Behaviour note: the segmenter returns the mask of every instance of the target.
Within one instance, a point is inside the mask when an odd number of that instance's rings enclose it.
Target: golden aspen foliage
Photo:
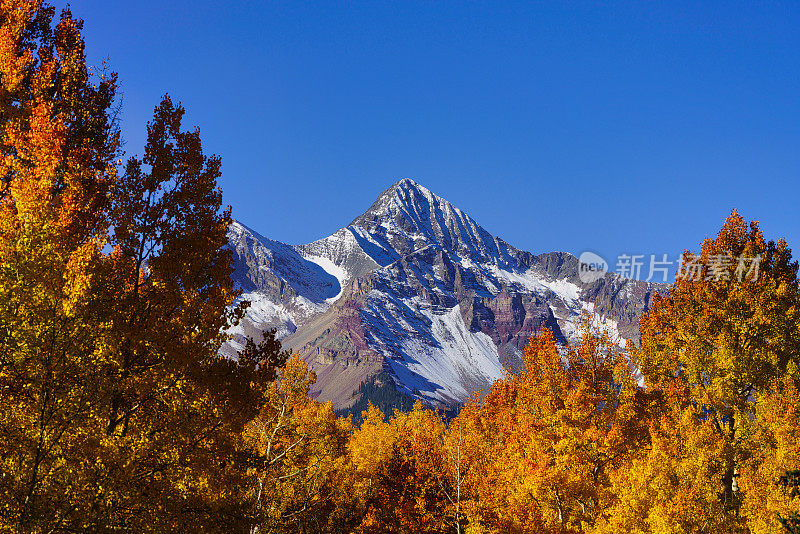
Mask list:
[[[278,379],[267,387],[266,400],[257,416],[247,425],[244,435],[246,444],[258,452],[249,474],[247,499],[253,505],[255,530],[260,533],[319,532],[337,532],[352,520],[349,508],[351,497],[344,486],[348,464],[346,449],[351,430],[350,422],[336,417],[330,403],[319,404],[307,395],[315,377],[304,362],[294,355],[279,373]]]
[[[373,495],[377,494],[380,489],[382,466],[386,465],[394,452],[395,445],[398,439],[398,432],[396,426],[386,421],[384,413],[378,408],[369,403],[367,408],[362,414],[362,423],[353,433],[348,442],[348,453],[353,472],[353,504],[360,506],[362,514],[366,516],[365,524],[371,525],[375,522],[374,513],[367,514],[366,509],[367,503],[373,503]]]
[[[234,361],[217,356],[225,328],[241,316],[242,308],[225,311],[237,295],[231,284],[231,256],[224,249],[230,212],[221,210],[219,157],[204,157],[198,132],[181,130],[182,109],[166,97],[155,111],[143,157],[130,159],[121,177],[117,174],[118,137],[112,107],[116,83],[114,75],[95,77],[85,63],[81,24],[66,10],[53,27],[54,9],[36,0],[3,0],[0,12],[0,378],[0,527],[17,532],[64,531],[228,531],[235,525],[247,524],[248,506],[244,498],[247,471],[253,456],[242,443],[241,430],[260,408],[275,359],[266,345]]]
[[[107,228],[111,191],[117,174],[114,162],[118,147],[118,136],[110,108],[116,89],[115,75],[95,78],[85,64],[80,22],[65,10],[53,28],[54,9],[37,1],[3,0],[0,12],[0,298],[0,466],[0,523],[4,528],[22,532],[45,526],[56,529],[79,519],[78,503],[93,502],[102,490],[100,481],[91,480],[102,430],[102,403],[98,389],[107,379],[95,364],[99,351],[94,292]]]
[[[792,481],[787,479],[787,474],[800,469],[800,392],[794,379],[786,378],[773,384],[768,390],[758,394],[755,427],[751,434],[754,445],[751,455],[742,467],[739,484],[744,495],[740,513],[746,518],[748,527],[753,534],[763,534],[783,531],[778,518],[789,518],[793,512],[800,513],[800,497],[792,494]]]
[[[532,338],[525,350],[525,368],[518,374],[508,373],[506,378],[495,383],[481,407],[472,410],[466,415],[476,423],[490,449],[482,455],[486,459],[485,475],[479,476],[476,489],[477,505],[472,505],[469,531],[496,532],[578,532],[593,527],[616,498],[610,490],[610,474],[626,462],[632,452],[647,440],[644,396],[631,376],[631,370],[619,347],[605,335],[593,335],[586,324],[582,343],[561,353],[549,329]]]
[[[635,451],[627,461],[612,472],[610,490],[616,497],[605,511],[603,517],[590,532],[642,534],[646,533],[675,534],[688,532],[707,533],[725,532],[729,533],[744,532],[738,518],[727,515],[719,495],[725,468],[719,460],[727,446],[724,440],[716,431],[711,420],[698,417],[689,400],[688,390],[680,385],[673,385],[666,388],[649,426],[649,443]]]
[[[766,242],[756,222],[748,224],[734,210],[714,239],[705,239],[699,254],[685,254],[684,265],[700,266],[691,276],[678,276],[667,297],[656,299],[651,310],[641,318],[642,347],[634,352],[641,366],[648,388],[659,389],[677,380],[689,390],[689,399],[696,417],[708,422],[725,444],[716,460],[722,467],[719,495],[724,513],[737,517],[743,497],[742,489],[737,479],[742,473],[742,466],[760,445],[754,440],[755,424],[764,417],[758,405],[768,392],[773,381],[796,375],[800,351],[800,299],[798,295],[797,263],[793,261],[785,241]]]
[[[355,531],[362,533],[424,533],[455,532],[457,528],[451,501],[456,494],[446,448],[446,425],[441,415],[417,401],[410,413],[396,412],[386,424],[379,410],[371,408],[364,412],[364,422],[360,430],[354,434],[350,449],[359,473],[366,477],[369,485],[368,492],[361,491],[366,497],[364,519]]]
[[[371,483],[380,465],[388,460],[398,436],[397,427],[385,421],[385,415],[381,410],[370,403],[363,413],[363,421],[359,428],[355,430],[348,446],[353,465],[359,474],[361,479],[368,485]]]

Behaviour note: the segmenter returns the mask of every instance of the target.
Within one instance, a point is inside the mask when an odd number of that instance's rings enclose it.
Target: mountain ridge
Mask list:
[[[564,251],[535,254],[516,248],[485,230],[465,212],[407,177],[386,188],[362,215],[327,237],[302,245],[289,245],[267,238],[236,221],[229,232],[229,244],[234,256],[234,279],[252,305],[244,322],[233,330],[234,338],[222,351],[233,355],[246,336],[256,336],[264,328],[276,328],[284,346],[302,355],[319,377],[311,394],[322,401],[331,400],[339,410],[359,404],[363,384],[377,376],[391,377],[399,394],[449,408],[464,401],[473,391],[485,389],[506,370],[521,366],[521,350],[529,337],[546,326],[563,344],[577,337],[577,319],[586,312],[622,338],[638,338],[638,316],[647,309],[653,294],[665,291],[666,285],[624,279],[612,273],[588,285],[578,278],[578,258]]]

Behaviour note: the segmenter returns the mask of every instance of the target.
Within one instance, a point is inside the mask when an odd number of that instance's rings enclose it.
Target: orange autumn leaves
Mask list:
[[[643,438],[636,406],[637,387],[630,377],[630,371],[618,348],[609,340],[601,337],[588,339],[584,345],[561,355],[550,332],[546,331],[533,339],[525,351],[525,370],[494,385],[481,406],[472,406],[459,417],[468,417],[480,433],[484,446],[483,475],[476,477],[477,502],[472,507],[478,512],[480,521],[491,531],[525,531],[527,525],[536,525],[540,528],[571,531],[593,524],[608,504],[607,486],[609,473],[624,460],[630,449]]]
[[[250,506],[244,503],[253,448],[242,444],[242,429],[257,413],[265,394],[270,355],[256,354],[250,361],[232,362],[216,356],[225,328],[242,310],[226,311],[236,296],[230,277],[230,256],[222,249],[230,217],[221,207],[218,158],[204,156],[198,133],[182,129],[183,109],[165,98],[155,111],[142,161],[132,158],[121,177],[118,170],[119,140],[113,107],[116,84],[114,75],[94,76],[86,64],[80,23],[66,9],[54,25],[54,9],[40,1],[2,0],[0,10],[0,302],[0,530],[18,532],[142,530],[195,531],[213,527],[216,517],[226,517],[227,527],[249,525]]]
[[[94,361],[97,330],[87,318],[94,313],[92,283],[96,279],[103,242],[102,229],[108,221],[109,189],[115,178],[116,131],[105,111],[113,99],[115,83],[113,76],[93,82],[85,65],[78,23],[65,13],[54,28],[50,27],[54,11],[38,2],[3,1],[0,17],[0,266],[0,410],[3,414],[0,436],[0,516],[3,528],[23,531],[43,517],[53,524],[52,509],[64,508],[68,502],[96,495],[98,489],[74,481],[91,466],[88,457],[96,450],[97,439],[82,423],[93,416],[98,400],[93,395],[94,380],[82,380]],[[94,108],[102,111],[89,120],[85,111]]]
[[[797,267],[785,242],[766,242],[756,222],[749,225],[734,211],[714,239],[707,239],[702,245],[700,256],[703,260],[720,254],[735,258],[741,255],[762,257],[758,277],[714,281],[677,279],[668,297],[655,303],[652,311],[641,319],[642,348],[635,351],[649,386],[655,389],[671,387],[676,384],[686,388],[689,405],[686,409],[710,432],[706,446],[687,451],[698,456],[717,449],[709,459],[712,469],[706,473],[718,486],[718,494],[706,496],[706,517],[692,524],[701,525],[724,521],[726,531],[775,531],[779,529],[775,507],[767,504],[776,499],[782,502],[784,516],[791,505],[775,485],[777,471],[797,469],[791,456],[779,456],[780,462],[772,463],[791,443],[780,435],[798,432],[792,417],[776,418],[787,406],[780,402],[794,402],[800,344],[800,308],[798,294]],[[754,477],[759,479],[759,491],[752,491]],[[774,472],[766,477],[764,470],[769,468]]]

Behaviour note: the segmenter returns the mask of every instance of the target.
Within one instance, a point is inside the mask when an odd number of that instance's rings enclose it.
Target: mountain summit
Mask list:
[[[360,410],[369,399],[376,404],[415,399],[446,407],[463,402],[473,391],[485,389],[508,368],[517,368],[521,362],[521,351],[530,336],[547,326],[564,344],[577,336],[577,320],[586,311],[621,340],[638,337],[638,317],[649,305],[653,293],[663,291],[666,286],[624,279],[612,273],[588,285],[577,277],[578,261],[572,254],[556,252],[535,255],[517,249],[489,233],[463,211],[412,180],[404,178],[380,194],[367,211],[330,236],[308,244],[292,246],[268,239],[236,221],[229,230],[229,245],[234,254],[236,281],[252,304],[245,319],[234,331],[234,340],[223,349],[231,355],[240,348],[245,336],[257,336],[265,328],[277,328],[284,346],[300,354],[318,375],[312,394],[322,401],[332,400],[338,410]]]
[[[403,256],[429,246],[436,246],[456,257],[487,261],[497,257],[500,251],[495,239],[468,215],[446,200],[432,193],[426,188],[409,179],[402,179],[383,192],[369,209],[351,223],[348,227],[361,229],[382,247],[394,261]]]

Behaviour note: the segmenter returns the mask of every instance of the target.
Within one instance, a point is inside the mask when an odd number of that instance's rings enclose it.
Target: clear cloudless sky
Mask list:
[[[732,208],[760,223],[768,238],[784,237],[800,256],[800,9],[799,2],[293,2],[182,0],[136,1],[72,0],[72,12],[84,20],[89,61],[98,66],[105,57],[120,76],[124,96],[122,126],[128,154],[141,153],[146,122],[165,91],[186,105],[188,126],[199,126],[206,151],[222,155],[224,198],[236,218],[270,238],[301,244],[328,235],[364,211],[381,191],[400,178],[410,177],[465,210],[490,232],[530,252],[595,250],[614,263],[617,253],[676,254],[716,232]]]

